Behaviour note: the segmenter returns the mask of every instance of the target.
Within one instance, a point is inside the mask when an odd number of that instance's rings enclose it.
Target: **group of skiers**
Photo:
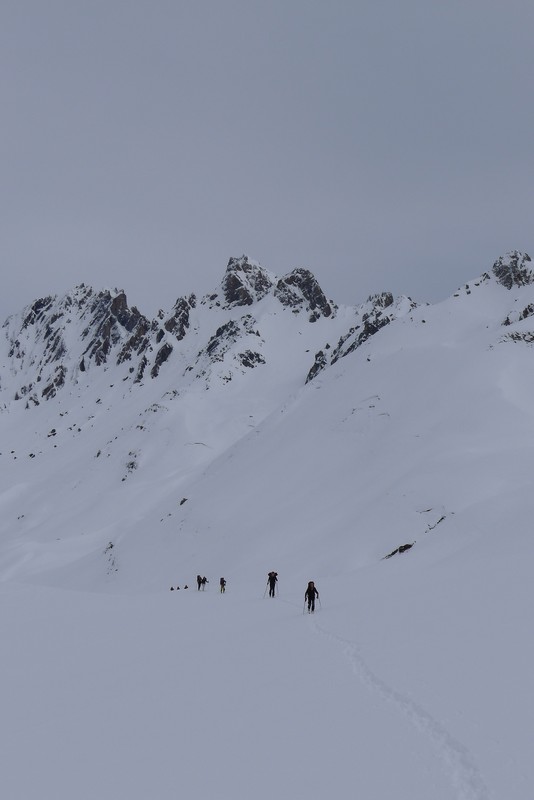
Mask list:
[[[207,578],[204,576],[197,575],[197,588],[200,592],[201,588],[204,592],[205,587],[209,582]],[[221,594],[225,592],[226,582],[225,578],[221,577],[219,581]],[[172,585],[170,588],[171,592],[175,590],[175,589]],[[179,590],[181,586],[176,586],[176,590]],[[188,588],[187,583],[184,587],[184,590]]]
[[[197,587],[199,591],[200,589],[204,590],[207,583],[209,583],[209,582],[205,576],[203,577],[199,575],[197,575]]]
[[[313,613],[315,610],[315,600],[319,598],[319,593],[313,581],[309,581],[304,596],[304,602],[308,607],[308,613]],[[276,585],[278,581],[278,573],[274,571],[269,571],[267,579],[267,585],[269,589],[269,597],[275,597],[276,593]]]
[[[313,581],[309,581],[304,596],[304,606],[307,601],[308,613],[313,613],[315,610],[315,600],[319,598],[319,593]],[[266,592],[268,586],[269,592],[269,597],[275,597],[277,592],[278,573],[274,571],[269,571],[267,578]],[[210,583],[205,576],[197,575],[197,590],[204,590],[207,583]],[[221,577],[219,583],[221,593],[225,593],[226,585],[226,579]],[[171,591],[174,591],[174,587],[171,585]],[[183,588],[188,589],[187,584]],[[175,589],[180,590],[179,585]]]

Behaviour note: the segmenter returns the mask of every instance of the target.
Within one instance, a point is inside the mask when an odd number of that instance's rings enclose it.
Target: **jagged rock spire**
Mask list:
[[[274,285],[274,280],[270,273],[258,264],[249,260],[247,256],[243,255],[239,258],[230,258],[222,284],[222,288],[227,306],[243,306],[250,305],[266,296]]]

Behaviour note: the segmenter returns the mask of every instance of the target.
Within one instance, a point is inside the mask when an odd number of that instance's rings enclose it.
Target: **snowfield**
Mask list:
[[[291,368],[279,383],[274,369],[260,377],[179,385],[176,374],[126,390],[112,367],[33,409],[7,403],[0,415],[0,583],[2,796],[10,800],[150,800],[191,796],[238,800],[356,798],[374,800],[529,800],[534,785],[532,661],[533,557],[534,372],[528,335],[529,319],[510,316],[534,304],[534,284],[506,288],[493,278],[474,282],[441,304],[413,308],[305,385],[305,361],[294,344],[290,348]],[[306,613],[303,591],[313,578],[321,595],[315,615]],[[263,351],[283,358],[284,336],[272,333]],[[278,571],[278,594],[273,600],[265,593],[268,571]],[[208,576],[206,591],[197,591],[196,574]],[[219,594],[219,577],[227,578],[227,593]],[[269,324],[279,331],[263,300]]]

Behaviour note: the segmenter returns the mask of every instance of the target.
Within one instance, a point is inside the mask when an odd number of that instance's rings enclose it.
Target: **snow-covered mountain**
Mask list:
[[[534,781],[529,750],[533,701],[529,685],[532,533],[531,469],[534,462],[533,412],[534,273],[529,256],[514,250],[442,303],[432,305],[382,293],[353,308],[327,299],[312,274],[300,269],[280,278],[247,258],[231,259],[219,288],[205,297],[180,298],[152,321],[128,305],[125,292],[78,287],[64,296],[40,299],[4,323],[0,346],[0,584],[1,630],[8,645],[2,691],[9,798],[164,798],[171,792],[208,791],[222,798],[269,798],[273,791],[292,798],[351,796],[444,800],[527,799]],[[319,615],[302,618],[303,591],[312,577],[322,594]],[[266,576],[271,568],[279,572],[278,598],[263,598]],[[38,764],[41,782],[23,772],[28,756]],[[197,592],[194,580],[198,572],[210,578],[207,592]],[[229,580],[224,598],[216,591],[220,574]]]
[[[83,284],[63,297],[41,298],[4,323],[1,387],[4,404],[24,398],[26,405],[36,405],[57,395],[65,387],[91,386],[97,368],[113,372],[128,388],[157,377],[164,368],[166,381],[181,390],[202,378],[208,387],[211,381],[229,381],[261,365],[266,367],[262,372],[274,370],[279,383],[307,364],[313,376],[320,368],[352,350],[381,327],[409,310],[410,301],[401,297],[395,304],[391,294],[386,293],[372,297],[359,307],[341,309],[327,299],[312,274],[308,270],[297,269],[280,279],[245,257],[230,260],[220,288],[198,301],[195,295],[179,298],[169,313],[160,311],[157,319],[150,321],[135,308],[129,308],[125,292],[117,290],[96,292]],[[329,359],[321,350],[314,361],[309,349],[320,344],[330,350],[330,339],[337,346]]]
[[[124,513],[139,514],[135,502],[124,511],[124,495],[139,497],[139,485],[152,487],[142,502],[153,503],[159,518],[163,501],[174,510],[177,495],[202,470],[255,430],[270,416],[290,405],[300,390],[327,367],[368,340],[378,329],[416,308],[411,300],[381,293],[357,307],[340,307],[327,299],[312,274],[299,268],[281,279],[245,257],[230,260],[219,289],[202,298],[179,298],[169,313],[160,312],[157,319],[150,321],[135,308],[129,308],[124,291],[99,291],[81,285],[64,296],[39,299],[3,325],[0,387],[5,428],[2,450],[3,464],[11,475],[31,469],[31,480],[23,479],[33,497],[47,498],[50,514],[47,525],[41,512],[37,521],[24,509],[29,499],[18,493],[12,512],[20,530],[50,527],[54,536],[58,524],[77,532],[81,515],[89,531],[104,530],[100,541],[91,537],[97,555],[116,537],[125,535]],[[109,500],[104,525],[94,519]],[[10,515],[3,517],[9,532],[13,532]],[[67,573],[78,582],[69,559]],[[20,559],[31,570],[26,552]],[[103,572],[98,568],[89,585]]]

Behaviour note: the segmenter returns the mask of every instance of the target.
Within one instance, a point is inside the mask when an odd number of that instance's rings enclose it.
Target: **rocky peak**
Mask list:
[[[534,283],[534,271],[530,265],[531,259],[528,254],[513,250],[500,257],[494,264],[492,270],[497,279],[505,288],[510,289],[515,286],[518,287],[528,285]]]
[[[127,336],[139,332],[146,333],[150,326],[149,322],[135,307],[129,308],[125,294],[122,290],[113,296],[109,291],[105,290],[95,294],[89,307],[87,325],[82,334],[82,339],[90,339],[83,355],[98,364],[105,363],[112,348],[116,345],[123,344]],[[86,366],[82,359],[83,369]]]
[[[366,302],[371,305],[373,311],[378,312],[382,309],[384,309],[392,305],[394,301],[393,293],[389,292],[382,292],[382,293],[369,296]]]
[[[316,322],[321,316],[330,317],[335,310],[335,306],[328,301],[313,274],[307,269],[298,268],[279,280],[276,286],[275,295],[284,306],[290,307],[296,312],[304,308],[310,313],[309,322]]]
[[[157,323],[151,323],[135,307],[129,308],[125,292],[117,290],[96,292],[83,284],[61,297],[48,297],[37,300],[23,311],[21,316],[10,317],[5,327],[12,372],[20,376],[23,382],[16,387],[15,396],[19,398],[26,397],[36,406],[43,399],[50,399],[65,383],[70,374],[74,380],[78,371],[85,372],[91,363],[97,366],[107,363],[119,353],[118,364],[134,352],[150,347],[149,331],[153,333],[158,329]]]
[[[248,306],[262,299],[272,289],[274,282],[269,272],[258,264],[249,260],[247,256],[243,255],[239,258],[230,258],[222,284],[225,301],[227,306]]]

